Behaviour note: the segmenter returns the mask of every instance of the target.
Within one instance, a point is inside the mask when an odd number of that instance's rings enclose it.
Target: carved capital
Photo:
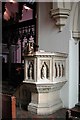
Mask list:
[[[80,40],[80,31],[73,31],[72,33],[72,37],[73,37],[76,43],[78,43]]]
[[[55,9],[51,9],[50,12],[51,17],[55,20],[56,27],[57,25],[59,27],[59,31],[62,31],[63,27],[64,25],[65,27],[66,21],[70,13],[70,10],[68,9],[62,8],[59,8]]]

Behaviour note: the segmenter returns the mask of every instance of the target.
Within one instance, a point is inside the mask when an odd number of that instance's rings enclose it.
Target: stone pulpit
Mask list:
[[[25,74],[23,83],[26,89],[27,88],[31,93],[31,101],[28,106],[28,110],[36,113],[40,115],[50,114],[59,109],[63,107],[63,105],[62,101],[60,97],[60,89],[63,87],[67,80],[66,79],[66,62],[67,54],[61,53],[54,53],[42,51],[36,51],[38,52],[34,52],[32,56],[31,54],[30,56],[25,54],[24,61],[25,59],[25,69],[24,74]]]

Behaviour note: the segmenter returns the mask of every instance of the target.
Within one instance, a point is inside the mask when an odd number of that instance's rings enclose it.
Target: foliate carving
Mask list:
[[[48,75],[49,71],[48,64],[47,66],[46,62],[44,62],[41,68],[41,79],[48,79]]]
[[[34,61],[29,61],[28,64],[28,79],[34,79]]]

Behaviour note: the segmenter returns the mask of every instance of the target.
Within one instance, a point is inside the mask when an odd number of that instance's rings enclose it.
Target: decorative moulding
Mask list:
[[[51,9],[50,12],[51,17],[55,20],[56,27],[57,25],[59,27],[59,31],[63,31],[62,30],[66,23],[66,21],[70,13],[70,10],[68,9],[62,8],[59,8],[55,9]]]
[[[80,31],[72,31],[72,35],[75,40],[80,41]]]
[[[75,44],[79,43],[80,39],[80,32],[78,31],[72,31],[72,37],[74,38],[75,42]]]

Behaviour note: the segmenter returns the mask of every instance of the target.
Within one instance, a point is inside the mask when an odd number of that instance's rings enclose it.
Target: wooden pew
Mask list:
[[[16,118],[16,97],[14,96],[9,95],[5,94],[2,94],[2,120],[7,119],[11,119]]]

